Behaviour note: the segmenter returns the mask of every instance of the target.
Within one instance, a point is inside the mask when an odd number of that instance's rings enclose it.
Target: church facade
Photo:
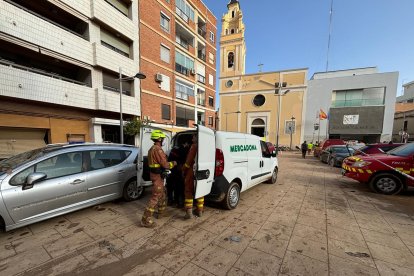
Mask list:
[[[228,12],[222,17],[222,28],[220,40],[220,82],[219,86],[220,94],[219,124],[218,129],[225,131],[232,131],[252,134],[260,136],[263,140],[277,144],[276,140],[282,145],[294,147],[302,142],[304,126],[302,122],[305,111],[306,92],[307,68],[269,72],[261,72],[253,74],[245,74],[246,45],[245,40],[245,27],[243,21],[243,15],[240,4],[237,0],[231,0],[228,5]]]

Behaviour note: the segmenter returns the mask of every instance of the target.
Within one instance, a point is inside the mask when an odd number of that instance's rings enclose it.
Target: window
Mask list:
[[[105,0],[105,2],[106,2],[114,8],[123,14],[128,17],[129,9],[128,5],[122,1],[116,0]]]
[[[271,154],[267,145],[266,142],[262,141],[260,141],[262,153],[262,157],[269,158],[271,157]]]
[[[211,126],[213,126],[213,118],[214,117],[210,116],[208,118],[208,124]]]
[[[184,21],[188,22],[190,18],[194,23],[194,17],[195,19],[194,13],[194,9],[188,4],[187,4],[185,0],[176,0],[176,12]]]
[[[176,124],[177,126],[181,126],[188,127],[189,121],[190,120],[195,120],[195,110],[193,109],[185,108],[176,106]]]
[[[236,17],[235,16],[235,11],[233,9],[232,14],[232,18]]]
[[[205,91],[201,90],[202,89],[197,89],[197,104],[203,106],[205,106]]]
[[[209,62],[212,64],[214,64],[214,54],[213,53],[209,53]]]
[[[213,42],[215,41],[215,34],[214,33],[210,31],[210,41]]]
[[[231,34],[234,34],[235,32],[235,30],[233,29],[231,29]]]
[[[211,96],[209,96],[209,105],[210,107],[214,107],[214,98]]]
[[[161,48],[160,46],[161,52],[161,60],[167,63],[170,63],[170,49],[167,47],[161,44]]]
[[[185,75],[187,75],[189,74],[189,70],[194,69],[194,60],[190,58],[185,55],[181,54],[180,52],[176,51],[175,53],[176,67],[176,71]]]
[[[265,96],[264,96],[260,94],[256,95],[253,99],[253,104],[258,107],[262,106],[262,104],[263,106],[266,100]]]
[[[232,68],[234,64],[234,53],[232,52],[231,51],[228,55],[228,68]]]
[[[227,84],[225,84],[227,88],[231,88],[229,87],[233,86],[233,82],[234,81],[230,80],[225,83]]]
[[[96,170],[114,166],[119,164],[123,162],[131,153],[131,151],[113,150],[102,150],[98,151],[90,151],[89,153],[91,165],[90,164],[90,169],[92,170]]]
[[[209,85],[213,86],[214,84],[214,79],[213,75],[209,74]]]
[[[171,120],[171,106],[169,105],[163,104],[161,105],[162,111],[162,119],[165,120]]]
[[[160,18],[160,25],[163,30],[168,33],[170,32],[170,18],[163,13],[161,13]]]
[[[378,88],[367,88],[363,89],[347,90],[335,91],[332,95],[332,106],[335,107],[363,106],[368,106],[383,105],[384,103],[385,87],[380,87]]]
[[[112,33],[101,28],[101,34],[100,32],[101,40],[101,45],[106,47],[126,57],[130,57],[130,46],[131,42],[127,41],[121,37],[118,37],[112,34]]]
[[[194,96],[194,86],[186,84],[182,82],[178,81],[176,81],[176,87],[175,85],[176,91],[176,98],[188,101],[188,96]]]
[[[72,153],[67,153],[58,155],[40,162],[33,166],[21,172],[15,176],[10,180],[10,185],[20,185],[24,184],[28,175],[35,172],[41,173],[45,173],[47,175],[46,179],[50,179],[81,173],[82,171],[82,152],[74,152]]]

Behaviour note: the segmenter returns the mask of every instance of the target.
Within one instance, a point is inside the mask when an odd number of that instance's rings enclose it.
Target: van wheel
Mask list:
[[[278,170],[278,169],[276,166],[273,171],[272,176],[267,182],[267,183],[271,184],[275,184],[277,180]]]
[[[229,187],[225,198],[223,202],[223,207],[229,210],[236,208],[239,202],[240,198],[240,187],[237,183],[233,182],[232,182]]]
[[[136,179],[131,179],[133,180],[129,180],[124,186],[123,193],[123,199],[126,201],[131,201],[136,200],[141,197],[142,197],[144,193],[145,187],[141,186],[139,186],[138,188]]]
[[[382,173],[372,179],[369,184],[370,189],[375,192],[387,195],[394,195],[400,193],[403,188],[403,186],[401,180],[397,177],[392,174],[388,173]]]

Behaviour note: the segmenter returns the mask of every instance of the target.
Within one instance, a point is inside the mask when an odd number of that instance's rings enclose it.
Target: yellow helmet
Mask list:
[[[167,137],[166,136],[161,130],[153,130],[151,134],[151,140],[157,140],[161,138],[163,139]]]

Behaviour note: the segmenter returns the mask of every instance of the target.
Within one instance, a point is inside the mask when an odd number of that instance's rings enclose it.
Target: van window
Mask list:
[[[264,141],[260,141],[261,145],[262,155],[262,157],[269,158],[271,157],[271,154],[267,145]]]

